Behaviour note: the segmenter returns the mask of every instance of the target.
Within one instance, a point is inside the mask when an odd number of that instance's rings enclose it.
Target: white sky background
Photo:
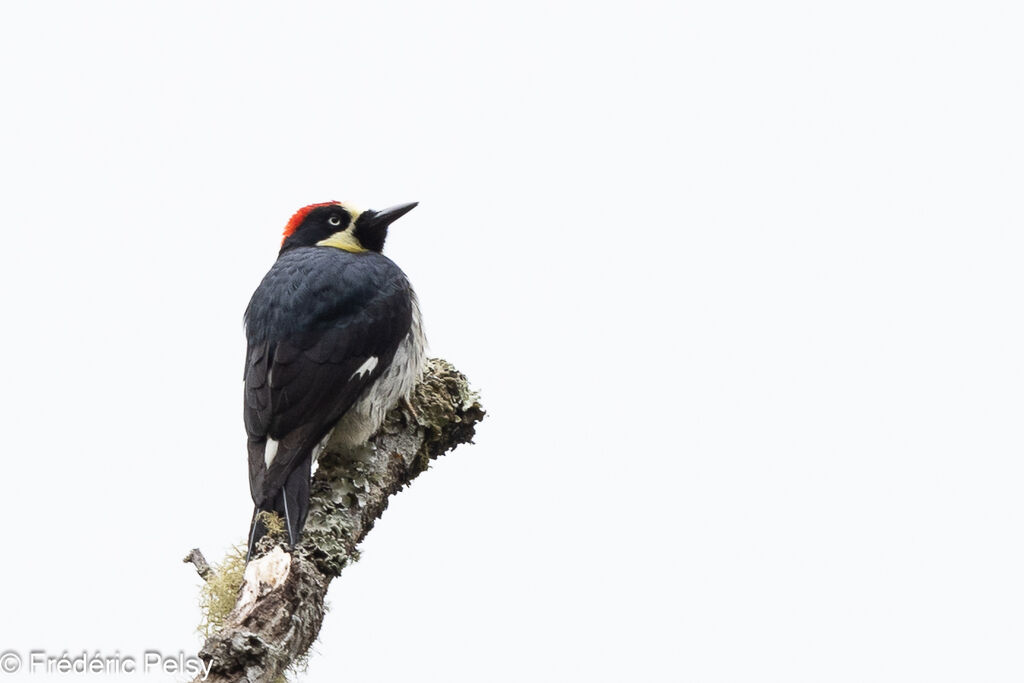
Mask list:
[[[421,206],[393,226],[386,251],[409,275],[420,295],[433,354],[452,360],[480,390],[489,413],[474,445],[449,454],[395,500],[363,546],[363,558],[339,579],[305,681],[1019,681],[1024,674],[1023,418],[1022,11],[1016,2],[546,3],[525,1],[502,5],[471,3],[59,3],[7,5],[0,16],[2,291],[4,557],[0,649],[195,652],[197,577],[179,558],[196,545],[214,559],[245,535],[250,515],[241,411],[244,306],[274,257],[285,220],[303,204],[340,198],[371,209],[417,199]]]

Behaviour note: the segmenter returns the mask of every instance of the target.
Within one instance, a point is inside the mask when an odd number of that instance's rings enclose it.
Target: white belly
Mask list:
[[[362,395],[341,419],[326,440],[329,447],[344,449],[364,443],[379,429],[387,412],[403,398],[408,397],[421,376],[425,360],[425,337],[422,330],[421,316],[416,297],[412,294],[412,321],[409,333],[400,344],[390,365],[385,371]]]

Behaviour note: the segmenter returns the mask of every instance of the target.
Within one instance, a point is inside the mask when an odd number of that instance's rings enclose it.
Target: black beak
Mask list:
[[[385,229],[396,220],[410,211],[418,205],[417,201],[393,206],[383,210],[375,212],[369,221],[370,227],[377,229]]]

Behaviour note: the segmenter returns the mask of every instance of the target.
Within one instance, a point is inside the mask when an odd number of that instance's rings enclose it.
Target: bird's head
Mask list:
[[[402,204],[379,211],[369,210],[361,211],[346,203],[340,202],[326,202],[303,207],[291,217],[284,230],[280,254],[293,248],[307,246],[329,246],[355,253],[370,251],[381,252],[386,238],[389,225],[403,215],[417,206],[416,202]]]

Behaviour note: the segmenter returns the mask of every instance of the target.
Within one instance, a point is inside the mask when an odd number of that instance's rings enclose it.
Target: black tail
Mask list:
[[[251,558],[255,551],[256,544],[268,533],[260,511],[276,512],[285,522],[289,545],[292,549],[299,541],[307,517],[309,506],[311,469],[311,457],[307,457],[291,473],[285,483],[284,487],[267,502],[254,508],[253,516],[250,526],[249,541],[246,562]]]

